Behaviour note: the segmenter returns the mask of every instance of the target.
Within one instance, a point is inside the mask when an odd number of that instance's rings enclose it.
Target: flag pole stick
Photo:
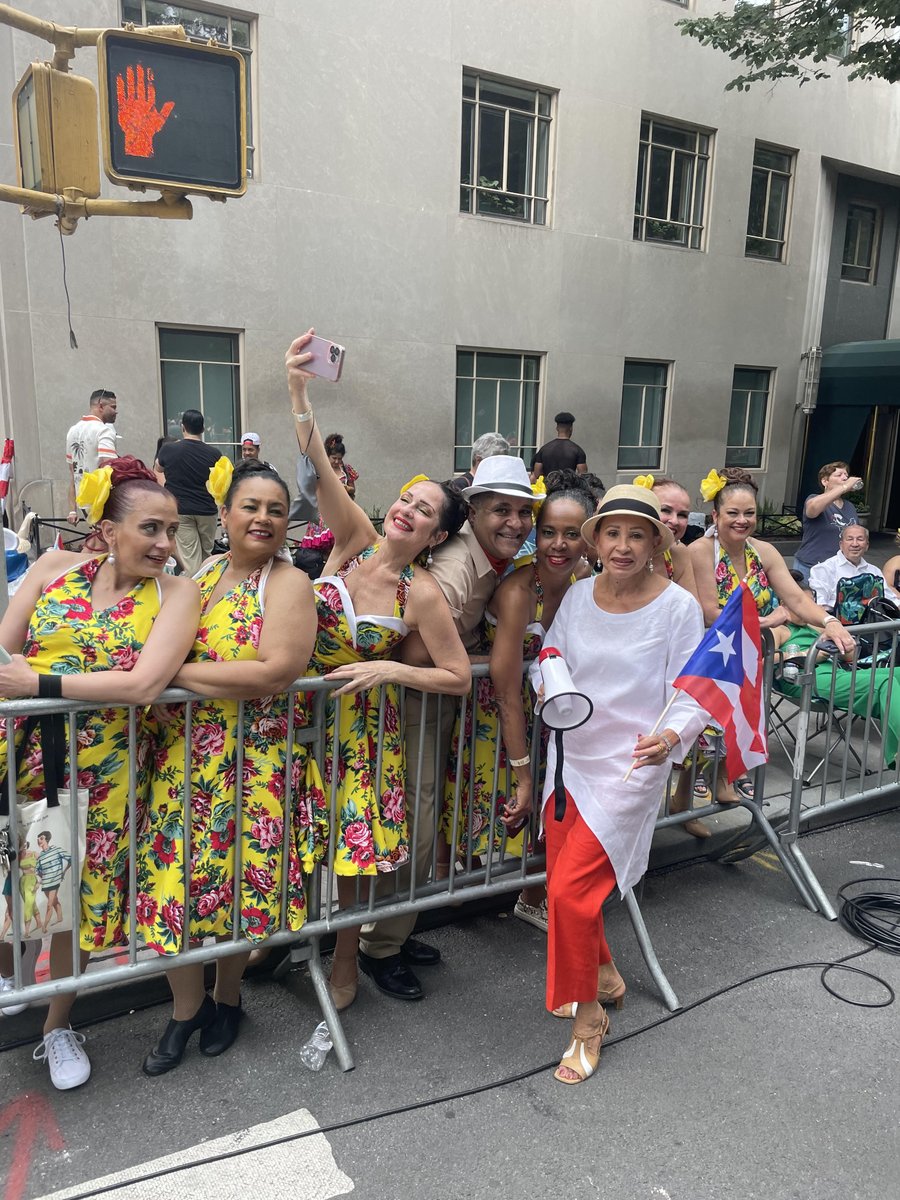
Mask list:
[[[660,728],[664,719],[675,700],[678,694],[677,690],[673,688],[672,694],[663,711],[649,732],[650,735],[656,733]],[[623,779],[623,783],[628,781],[637,764],[635,759],[631,764]]]

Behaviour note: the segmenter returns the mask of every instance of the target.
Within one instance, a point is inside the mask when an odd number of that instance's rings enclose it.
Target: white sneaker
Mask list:
[[[22,943],[21,966],[21,975],[22,985],[26,987],[35,982],[35,968],[42,946],[42,941],[38,939]],[[13,1017],[28,1008],[28,1002],[4,1006],[0,1005],[0,1014]],[[15,990],[15,980],[14,976],[7,978],[0,976],[0,998],[3,993]]]
[[[28,1007],[27,1002],[21,1002],[8,1005],[0,1005],[0,1014],[7,1016],[13,1016],[22,1012]],[[0,976],[0,1000],[3,994],[16,990],[14,979]]]
[[[524,902],[520,896],[516,903],[514,910],[514,916],[547,934],[548,928],[548,907],[546,898],[544,898],[539,906],[533,906]]]
[[[87,1055],[81,1047],[85,1040],[85,1036],[68,1028],[57,1028],[46,1034],[42,1042],[33,1053],[33,1059],[37,1062],[47,1060],[53,1085],[59,1090],[68,1090],[82,1085],[89,1079],[91,1072],[91,1064]]]

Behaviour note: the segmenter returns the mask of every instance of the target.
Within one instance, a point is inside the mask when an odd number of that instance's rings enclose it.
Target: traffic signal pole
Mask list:
[[[191,220],[193,213],[191,202],[178,192],[164,192],[158,200],[130,201],[85,197],[75,189],[64,189],[61,196],[0,184],[0,202],[8,202],[20,205],[37,215],[57,215],[63,234],[72,234],[79,219],[94,216],[137,216],[179,220]]]

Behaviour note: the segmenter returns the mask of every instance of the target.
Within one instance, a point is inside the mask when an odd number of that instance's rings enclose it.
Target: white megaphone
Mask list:
[[[538,660],[543,686],[543,700],[538,711],[544,725],[556,730],[571,730],[583,725],[592,716],[593,704],[590,698],[575,689],[567,664],[557,648],[549,646],[541,649]]]

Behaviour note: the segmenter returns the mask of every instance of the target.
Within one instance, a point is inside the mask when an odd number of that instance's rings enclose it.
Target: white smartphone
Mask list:
[[[311,353],[313,357],[303,365],[303,369],[321,378],[336,382],[340,377],[346,352],[344,347],[328,339],[314,335],[304,348],[303,353]]]
[[[12,662],[11,657],[2,645],[0,645],[0,664],[7,665]]]

